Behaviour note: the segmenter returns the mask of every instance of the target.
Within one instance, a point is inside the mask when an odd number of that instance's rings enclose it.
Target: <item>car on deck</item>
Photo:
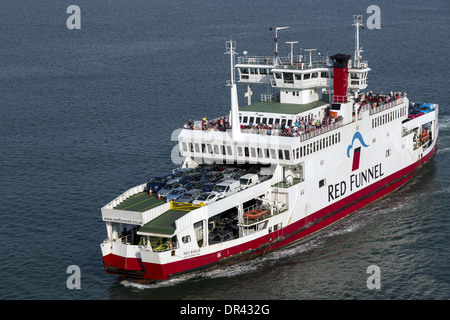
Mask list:
[[[202,193],[202,190],[200,189],[193,189],[183,193],[176,201],[178,202],[191,203]]]
[[[174,178],[173,174],[169,173],[166,173],[162,174],[156,175],[149,179],[145,187],[144,186],[144,191],[148,192],[151,191],[154,193],[158,192],[161,188],[165,186],[168,182]]]
[[[170,201],[177,201],[180,196],[188,190],[184,189],[186,188],[180,187],[172,190],[167,196],[167,200]]]
[[[193,204],[202,204],[207,205],[212,203],[218,200],[218,195],[214,192],[202,192],[193,202]]]

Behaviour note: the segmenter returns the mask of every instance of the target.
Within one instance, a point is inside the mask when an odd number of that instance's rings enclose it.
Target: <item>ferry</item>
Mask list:
[[[226,54],[230,55],[230,79],[227,84],[231,95],[231,107],[220,117],[187,122],[177,138],[182,163],[170,173],[157,173],[150,179],[126,191],[101,208],[102,219],[106,224],[107,238],[100,244],[106,273],[151,281],[166,280],[185,273],[253,258],[312,235],[403,186],[436,154],[438,135],[438,104],[411,102],[405,92],[374,93],[367,89],[370,69],[367,61],[362,60],[362,52],[359,42],[359,30],[362,26],[362,17],[357,15],[352,17],[355,30],[355,48],[353,57],[347,54],[321,55],[314,49],[293,50],[297,41],[285,42],[290,52],[285,58],[278,55],[278,32],[289,27],[274,27],[275,52],[270,56],[250,56],[245,50],[238,58],[235,41],[226,41]],[[246,87],[247,104],[239,106],[237,88],[238,82]],[[267,90],[257,102],[252,102],[252,86],[261,86]]]

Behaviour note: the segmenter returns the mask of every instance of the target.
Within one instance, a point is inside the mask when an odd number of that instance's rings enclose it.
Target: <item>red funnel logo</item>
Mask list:
[[[360,157],[361,147],[355,148],[353,158],[352,171],[359,169],[360,159]]]

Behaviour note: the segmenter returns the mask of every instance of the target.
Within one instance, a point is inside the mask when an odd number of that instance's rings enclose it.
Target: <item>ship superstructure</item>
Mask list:
[[[252,257],[278,248],[316,232],[404,185],[436,152],[438,132],[438,104],[411,103],[404,92],[377,94],[367,91],[368,63],[362,59],[359,41],[360,16],[354,16],[355,50],[353,59],[348,54],[320,55],[313,49],[304,49],[294,55],[296,41],[286,42],[291,51],[287,58],[278,56],[278,32],[288,27],[275,28],[275,51],[273,56],[250,56],[245,52],[235,62],[236,43],[228,40],[225,53],[230,54],[230,76],[231,110],[224,116],[213,119],[205,118],[185,125],[178,138],[180,152],[184,159],[181,168],[154,178],[125,192],[102,208],[102,216],[106,224],[108,237],[101,245],[106,270],[110,273],[155,280],[167,279],[182,273]],[[246,97],[248,105],[238,107],[237,82],[247,85]],[[252,103],[252,88],[255,84],[268,88],[258,102]]]

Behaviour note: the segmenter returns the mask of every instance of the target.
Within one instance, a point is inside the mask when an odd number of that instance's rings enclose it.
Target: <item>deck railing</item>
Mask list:
[[[386,103],[380,106],[370,109],[370,115],[372,115],[388,109],[398,105],[402,103],[403,102],[403,98],[399,98],[397,99],[392,101],[388,103]]]

